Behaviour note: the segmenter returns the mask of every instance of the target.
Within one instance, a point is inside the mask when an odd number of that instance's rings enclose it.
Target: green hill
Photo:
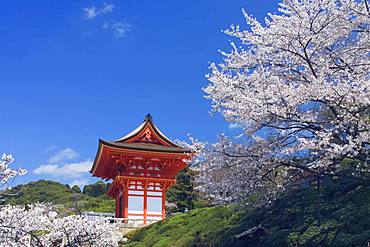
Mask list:
[[[321,191],[320,216],[321,225],[317,225],[318,213],[317,193],[313,187],[297,189],[282,197],[268,207],[260,208],[233,206],[218,206],[207,208],[196,209],[172,217],[139,230],[128,236],[130,240],[125,246],[146,247],[153,246],[157,247],[164,246],[188,247],[193,246],[250,246],[283,247],[290,246],[294,247],[301,246],[366,246],[370,239],[370,185],[346,180],[328,181]],[[250,233],[245,239],[238,239],[234,236],[251,229]],[[253,231],[253,227],[261,225],[258,231]]]
[[[114,212],[114,201],[106,196],[105,193],[108,185],[107,185],[102,182],[98,182],[92,185],[88,185],[84,187],[83,194],[77,186],[70,188],[69,185],[64,185],[57,182],[45,180],[40,180],[35,182],[31,182],[27,184],[17,186],[6,192],[14,195],[5,198],[5,204],[13,204],[13,205],[34,203],[39,202],[50,202],[57,205],[60,211],[68,213],[72,213],[85,211],[108,212]]]

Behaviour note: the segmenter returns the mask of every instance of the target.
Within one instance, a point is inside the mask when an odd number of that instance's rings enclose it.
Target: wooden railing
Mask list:
[[[144,224],[144,219],[140,219],[124,218],[112,218],[108,220],[110,221],[108,222],[117,223],[118,223],[120,227],[129,228],[138,228],[146,226],[156,222],[161,221],[157,219],[146,219],[146,224]]]
[[[144,219],[123,218],[116,218],[113,213],[109,213],[89,212],[85,212],[82,214],[86,217],[91,218],[98,218],[102,220],[103,221],[111,223],[115,223],[119,224],[120,227],[129,228],[139,228],[156,222],[162,220],[160,219],[146,219],[146,224],[144,224]]]

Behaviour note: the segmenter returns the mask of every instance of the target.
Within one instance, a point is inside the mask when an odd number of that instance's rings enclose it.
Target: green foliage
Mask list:
[[[206,242],[211,246],[219,241],[220,241],[220,233],[234,225],[235,221],[240,219],[238,215],[234,216],[235,210],[235,206],[222,207],[218,206],[218,207],[195,209],[169,218],[161,222],[156,223],[146,228],[139,229],[129,243],[124,246],[162,246],[163,243],[168,244],[163,246],[196,246],[197,242],[201,243]]]
[[[68,186],[53,181],[39,180],[40,181],[33,182],[23,185],[18,185],[7,192],[15,195],[6,198],[4,204],[23,205],[39,202],[49,202],[57,205],[58,210],[66,214],[77,213],[84,211],[109,212],[114,212],[114,201],[106,196],[106,194],[95,196],[79,193],[82,192],[73,186],[72,189]]]
[[[100,181],[99,181],[94,184],[88,185],[86,185],[83,189],[83,194],[85,194],[93,197],[97,197],[103,195],[105,195],[109,188],[109,184],[105,184],[104,182]]]
[[[265,234],[257,241],[260,246],[286,247],[337,246],[367,246],[367,242],[370,241],[370,185],[343,179],[329,180],[322,187],[320,208],[321,216],[321,225],[317,224],[317,215],[318,209],[316,188],[301,188],[284,195],[273,204],[263,208],[241,207],[236,205],[232,206],[219,206],[195,209],[183,214],[179,214],[130,234],[130,242],[124,246],[175,246],[179,247],[186,246],[256,246],[256,239],[240,240],[235,238],[236,235],[260,224],[265,228]]]
[[[78,185],[74,185],[71,189],[73,192],[77,193],[81,193],[81,190],[79,186]]]
[[[169,189],[166,193],[166,200],[170,203],[175,203],[178,208],[173,211],[183,212],[187,209],[189,210],[197,207],[201,207],[203,204],[198,194],[194,190],[194,181],[196,174],[196,172],[188,167],[186,167],[177,174],[176,179],[176,184]]]

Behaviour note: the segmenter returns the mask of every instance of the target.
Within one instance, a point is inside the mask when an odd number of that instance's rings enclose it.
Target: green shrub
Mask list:
[[[237,240],[234,236],[260,224],[264,227],[265,233],[257,242],[262,246],[284,247],[289,246],[293,247],[330,246],[336,247],[345,246],[366,246],[370,238],[370,185],[360,183],[355,181],[341,179],[337,179],[323,184],[320,205],[317,202],[317,196],[315,188],[302,188],[288,193],[277,200],[270,207],[261,208],[242,207],[238,205],[226,206],[219,206],[195,209],[183,214],[179,214],[139,230],[127,237],[131,240],[126,246],[160,246],[164,243],[168,246],[226,246],[256,246],[256,239]],[[320,206],[321,218],[320,227],[317,220],[318,208]]]

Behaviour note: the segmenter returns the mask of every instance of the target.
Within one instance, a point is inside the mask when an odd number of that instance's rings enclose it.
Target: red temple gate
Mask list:
[[[115,141],[111,142],[99,140],[99,146],[91,172],[93,176],[108,180],[113,179],[113,182],[108,192],[109,196],[116,199],[116,217],[128,219],[142,219],[144,224],[149,220],[165,219],[165,192],[176,182],[175,177],[178,172],[187,166],[186,161],[191,159],[192,153],[190,150],[180,147],[160,132],[153,122],[152,117],[148,114],[142,124],[136,129],[124,137]],[[142,210],[137,211],[129,209],[129,202],[134,199],[139,200],[143,205]],[[148,201],[158,200],[161,207],[160,211],[152,211],[148,210]]]

